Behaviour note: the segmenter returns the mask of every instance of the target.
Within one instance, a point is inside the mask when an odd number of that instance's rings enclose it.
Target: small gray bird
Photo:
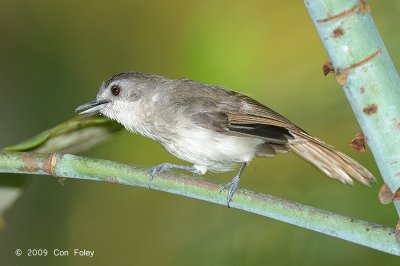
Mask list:
[[[254,157],[272,157],[276,154],[292,151],[316,167],[328,176],[344,183],[353,184],[353,178],[366,185],[376,180],[368,170],[353,159],[329,145],[311,136],[286,118],[250,97],[231,91],[219,86],[213,86],[187,79],[172,80],[157,75],[134,72],[129,72],[116,75],[101,84],[95,100],[80,106],[75,110],[85,110],[79,114],[100,113],[119,122],[128,130],[142,135],[158,142],[169,152],[180,159],[192,163],[193,167],[164,163],[149,169],[150,179],[158,173],[175,169],[183,170],[198,174],[205,174],[207,170],[218,172],[231,171],[237,163],[241,163],[240,169],[232,181],[223,186],[221,190],[228,190],[227,200],[228,206],[239,183],[240,176],[245,168]]]

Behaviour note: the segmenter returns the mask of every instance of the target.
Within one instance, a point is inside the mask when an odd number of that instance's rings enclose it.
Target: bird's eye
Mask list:
[[[117,96],[120,94],[121,89],[118,85],[114,85],[110,88],[112,95]]]

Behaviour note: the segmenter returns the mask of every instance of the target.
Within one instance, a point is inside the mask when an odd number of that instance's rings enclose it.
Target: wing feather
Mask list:
[[[344,183],[352,183],[353,178],[366,185],[375,181],[374,176],[363,166],[347,155],[337,150],[332,146],[310,135],[292,122],[278,113],[256,101],[246,96],[239,94],[230,94],[229,97],[234,97],[234,99],[224,99],[219,102],[216,114],[206,116],[208,119],[214,117],[219,119],[203,120],[203,125],[212,125],[212,127],[222,129],[220,132],[226,134],[244,136],[250,136],[265,139],[265,143],[260,146],[257,156],[270,157],[276,154],[291,150],[304,159],[312,164],[328,176],[332,178],[337,179]]]

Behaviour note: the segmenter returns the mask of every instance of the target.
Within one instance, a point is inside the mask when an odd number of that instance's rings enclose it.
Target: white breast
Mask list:
[[[239,162],[249,162],[254,157],[258,147],[263,141],[255,138],[231,136],[220,133],[199,127],[195,127],[190,129],[184,129],[178,137],[166,142],[161,142],[162,145],[172,154],[181,159],[192,163],[199,166],[205,167],[209,170],[218,172],[229,171]]]

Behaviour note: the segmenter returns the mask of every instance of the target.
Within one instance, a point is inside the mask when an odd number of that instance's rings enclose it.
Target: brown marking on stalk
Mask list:
[[[365,138],[363,134],[361,133],[357,133],[354,138],[353,138],[349,144],[353,149],[359,152],[365,152]]]
[[[343,86],[346,82],[348,78],[348,72],[355,69],[356,68],[360,67],[365,64],[369,62],[382,53],[382,50],[380,49],[379,48],[376,52],[364,59],[351,65],[348,67],[341,69],[339,69],[336,71],[335,78],[339,84]],[[362,87],[361,89],[360,88],[362,94],[363,92]],[[364,87],[364,91],[365,93],[365,89]]]
[[[322,68],[324,75],[325,76],[326,76],[330,73],[334,71],[334,66],[333,68],[332,62],[328,61],[325,61]]]
[[[333,21],[353,14],[359,11],[362,13],[366,13],[369,11],[369,7],[365,0],[360,0],[351,8],[340,13],[335,15],[329,16],[326,18],[317,20],[318,23],[324,23]]]
[[[397,190],[394,194],[394,200],[400,200],[400,188],[398,189]]]
[[[57,162],[57,156],[55,153],[51,153],[48,158],[46,158],[43,162],[42,170],[50,175],[55,176],[54,168]]]
[[[365,88],[363,87],[360,88],[360,93],[363,94],[365,93]]]
[[[370,6],[368,4],[366,0],[360,0],[361,4],[360,8],[360,12],[366,14],[364,13],[369,13],[370,11]]]
[[[339,38],[343,36],[345,32],[344,29],[343,29],[340,27],[337,28],[333,30],[333,35],[332,35],[335,39]]]
[[[378,106],[375,104],[371,104],[367,105],[367,106],[363,108],[363,112],[368,115],[370,115],[376,113],[378,109]]]
[[[29,172],[35,172],[41,169],[40,168],[38,165],[38,162],[28,153],[23,153],[21,157],[21,158],[23,165],[22,169],[20,170],[25,170]]]
[[[389,204],[393,201],[394,197],[394,195],[386,184],[383,184],[381,188],[378,193],[378,198],[381,203],[385,205]]]
[[[338,71],[339,72],[335,73],[335,78],[338,83],[342,86],[346,83],[348,78],[348,74],[346,72]]]
[[[359,67],[371,61],[383,52],[382,51],[379,47],[379,49],[371,55],[364,59],[351,65],[351,66],[341,69],[340,68],[340,72],[347,72],[354,69]]]
[[[23,153],[21,156],[21,160],[23,164],[22,169],[20,170],[31,172],[36,172],[40,170],[50,175],[55,176],[54,168],[56,164],[57,160],[57,155],[54,153],[49,155],[47,158],[43,159],[37,159],[33,157],[30,153]]]

